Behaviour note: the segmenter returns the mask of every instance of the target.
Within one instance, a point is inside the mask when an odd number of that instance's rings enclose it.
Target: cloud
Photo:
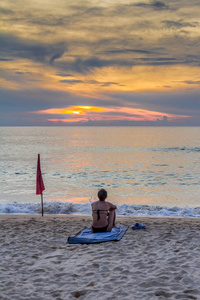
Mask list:
[[[175,21],[169,20],[165,20],[161,22],[167,26],[165,27],[172,28],[179,28],[188,27],[192,27],[194,28],[198,26],[198,22],[191,23],[189,22],[184,22],[183,20]]]
[[[2,7],[1,6],[0,11],[2,14],[3,15],[13,15],[14,13],[11,9],[7,9]]]
[[[35,1],[29,1],[23,6],[19,5],[20,1],[14,3],[10,0],[3,0],[1,19],[3,32],[0,36],[0,60],[3,69],[1,83],[2,89],[1,96],[3,124],[22,124],[22,118],[24,124],[47,124],[42,115],[30,119],[30,111],[77,105],[87,105],[99,107],[127,107],[160,112],[160,116],[155,116],[155,123],[172,124],[168,114],[173,114],[177,116],[186,115],[188,124],[198,124],[197,119],[200,112],[199,101],[199,80],[198,76],[200,64],[199,50],[200,46],[199,33],[199,2],[195,0],[188,1],[154,1],[150,0],[114,1],[83,1],[79,0],[69,1],[60,0],[54,1],[42,1],[38,6]],[[118,120],[120,124],[139,124],[129,120],[123,122]],[[116,124],[117,120],[110,121],[106,119],[107,124]],[[103,124],[103,120],[98,120],[99,124]],[[91,119],[90,124],[95,121]],[[167,116],[167,120],[162,116]]]
[[[56,107],[61,109],[64,107],[72,108],[72,105],[83,106],[81,107],[88,106],[104,107],[104,117],[92,122],[93,125],[125,125],[129,126],[134,125],[152,125],[156,122],[157,125],[182,125],[200,125],[199,115],[200,111],[199,93],[193,93],[185,91],[177,93],[169,93],[165,94],[161,93],[119,93],[110,95],[110,100],[105,100],[100,98],[96,98],[89,99],[86,97],[71,95],[65,92],[56,92],[45,90],[10,91],[6,90],[1,92],[1,108],[0,125],[40,125],[48,125],[59,124],[58,122],[54,123],[46,120],[49,118],[42,114],[33,116],[30,112],[49,109]],[[140,116],[144,115],[144,111],[155,112],[154,117],[155,115],[154,121],[148,121],[148,118],[144,121],[137,121]],[[131,121],[126,118],[130,113],[135,120],[135,121]],[[57,115],[51,119],[59,118],[63,119],[63,117]],[[174,120],[169,119],[169,115],[174,115]],[[187,119],[178,117],[182,115],[189,117]],[[68,125],[67,123],[61,121],[61,124]],[[117,117],[123,117],[123,121]],[[133,113],[136,108],[137,114]],[[90,119],[94,113],[91,112]],[[168,120],[162,117],[167,116]],[[78,121],[76,125],[81,125]],[[123,110],[125,106],[127,110]]]
[[[168,119],[172,121],[175,119],[184,119],[188,117],[180,114],[179,116],[172,114],[163,115],[161,112],[149,110],[127,107],[105,107],[83,106],[69,106],[71,107],[59,108],[54,108],[40,111],[36,111],[35,114],[40,114],[47,115],[48,121],[57,122],[61,121],[65,123],[83,122],[87,122],[88,120],[98,122],[102,122],[103,121],[110,124],[117,121],[121,123],[122,122],[138,121],[143,122],[156,122],[157,124],[166,125],[168,124]]]
[[[155,10],[167,10],[169,9],[169,5],[168,7],[164,2],[158,1],[154,1],[150,3],[140,2],[136,3],[135,6],[137,6],[147,8],[151,8]]]
[[[108,67],[124,67],[131,68],[134,66],[144,66],[142,65],[151,66],[156,66],[171,65],[180,64],[186,62],[190,65],[190,61],[186,60],[186,58],[182,58],[178,59],[173,57],[129,57],[122,58],[124,57],[118,58],[111,58],[103,59],[96,57],[91,57],[85,58],[79,57],[72,61],[61,60],[57,62],[56,62],[55,66],[63,70],[68,70],[68,71],[82,74],[86,74],[91,72],[95,69],[102,69]]]
[[[146,94],[147,93],[129,93],[113,94],[113,98],[117,99],[118,98],[123,99],[127,106],[131,106],[135,108],[139,108],[154,111],[156,110],[161,112],[165,115],[169,114],[184,115],[194,117],[200,115],[200,107],[199,94],[199,90],[194,91],[188,90],[184,90],[182,91],[170,91],[166,93],[155,92]],[[199,123],[200,125],[200,118]]]
[[[0,58],[0,61],[4,62],[8,61],[12,61],[14,59],[6,58]]]
[[[200,83],[200,81],[195,81],[187,80],[189,81],[185,81],[183,82],[190,85],[197,84],[199,85]]]
[[[65,70],[65,69],[72,72],[76,72],[81,74],[85,74],[92,71],[93,69],[98,68],[103,68],[109,66],[121,64],[125,64],[127,65],[128,63],[115,60],[116,61],[112,60],[101,59],[97,57],[91,56],[93,57],[84,58],[78,57],[76,58],[72,61],[65,61],[67,60],[56,62],[56,66],[61,69]]]
[[[122,48],[124,49],[117,49],[109,50],[105,51],[105,53],[110,54],[124,54],[129,53],[144,54],[157,54],[157,52],[153,51],[138,49],[128,49],[124,48],[126,49]]]
[[[70,77],[74,75],[70,74],[69,74],[57,73],[56,76],[65,77]]]
[[[81,80],[60,80],[60,82],[65,83],[72,84],[83,83],[83,81]]]
[[[32,40],[26,39],[27,40],[8,34],[0,34],[0,52],[3,57],[10,57],[7,59],[14,58],[23,58],[35,60],[41,62],[49,62],[50,64],[54,63],[55,60],[61,57],[67,49],[65,43],[51,43],[33,42]]]
[[[103,67],[112,65],[113,63],[112,61],[103,59],[99,59],[98,57],[91,57],[86,59],[78,58],[77,58],[74,64],[75,68],[75,70],[81,73],[83,73],[90,70],[90,69],[99,68],[103,68]]]
[[[114,82],[100,82],[101,86],[107,87],[113,85],[118,85],[118,83]]]

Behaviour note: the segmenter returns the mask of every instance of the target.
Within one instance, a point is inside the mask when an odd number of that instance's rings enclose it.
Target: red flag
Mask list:
[[[45,190],[45,186],[44,185],[41,171],[40,162],[40,154],[38,154],[37,169],[36,187],[36,194],[39,195],[37,194],[42,194],[42,191]]]

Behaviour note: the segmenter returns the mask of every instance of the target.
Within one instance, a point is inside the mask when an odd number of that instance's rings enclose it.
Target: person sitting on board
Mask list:
[[[115,211],[117,207],[111,203],[104,200],[107,198],[107,192],[105,189],[101,189],[100,191],[99,189],[98,196],[99,200],[91,204],[92,208],[92,215],[93,219],[92,226],[92,230],[94,233],[99,232],[108,232],[112,230],[112,229],[115,225],[115,218],[116,216]]]

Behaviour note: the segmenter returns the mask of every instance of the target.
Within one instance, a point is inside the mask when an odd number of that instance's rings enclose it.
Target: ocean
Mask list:
[[[43,179],[45,184],[44,199],[44,204],[45,213],[68,213],[91,214],[91,203],[97,199],[97,193],[100,188],[105,188],[108,192],[108,200],[118,206],[117,214],[129,215],[194,216],[200,217],[200,200],[199,196],[200,184],[200,127],[0,127],[1,162],[0,179],[0,213],[39,213],[41,209],[40,204],[40,196],[35,194],[37,157],[40,152]]]

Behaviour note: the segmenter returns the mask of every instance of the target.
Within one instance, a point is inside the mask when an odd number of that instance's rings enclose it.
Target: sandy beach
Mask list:
[[[86,245],[73,245],[67,244],[67,236],[72,236],[85,227],[91,225],[91,217],[84,215],[46,215],[42,218],[38,215],[10,215],[0,215],[1,242],[0,291],[2,300],[49,299],[63,300],[68,299],[147,299],[200,299],[200,218],[149,217],[117,216],[117,224],[131,225],[136,222],[143,223],[148,227],[144,230],[133,230],[129,228],[125,235],[120,241]]]

